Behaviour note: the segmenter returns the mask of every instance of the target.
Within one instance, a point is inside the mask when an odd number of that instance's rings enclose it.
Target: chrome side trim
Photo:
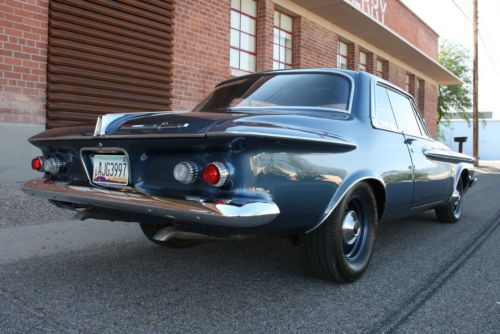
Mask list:
[[[423,152],[427,157],[432,159],[432,158],[448,160],[451,162],[461,162],[472,163],[476,160],[475,159],[467,155],[456,152],[449,150],[430,149]]]
[[[255,227],[270,223],[281,213],[278,207],[274,202],[254,201],[249,201],[243,204],[233,204],[229,201],[222,203],[200,199],[176,199],[143,194],[135,191],[126,189],[114,190],[52,182],[42,179],[36,179],[24,183],[23,190],[27,194],[52,200],[75,204],[82,207],[99,207],[134,213],[168,218],[187,223],[191,222],[239,228]]]

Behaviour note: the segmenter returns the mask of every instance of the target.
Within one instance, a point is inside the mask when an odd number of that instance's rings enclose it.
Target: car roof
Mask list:
[[[350,77],[350,79],[355,80],[357,76],[361,73],[372,76],[371,74],[364,72],[360,72],[348,70],[339,69],[335,68],[307,68],[305,69],[294,69],[278,70],[274,70],[258,72],[250,73],[245,75],[234,77],[224,81],[223,81],[216,85],[218,86],[243,79],[258,76],[273,74],[295,74],[318,73],[325,73],[338,74]]]
[[[380,77],[370,73],[363,71],[357,71],[334,68],[306,68],[302,69],[297,69],[275,70],[264,71],[251,73],[231,78],[223,81],[217,84],[216,87],[233,81],[237,81],[245,78],[259,76],[269,74],[289,74],[322,73],[326,73],[339,74],[350,77],[354,81],[357,77],[361,76],[365,76],[370,78],[376,82],[381,83],[392,88],[413,99],[411,95],[403,89],[396,85]]]

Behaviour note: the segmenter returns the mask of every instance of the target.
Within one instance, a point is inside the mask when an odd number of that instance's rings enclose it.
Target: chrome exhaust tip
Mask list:
[[[194,239],[203,240],[211,238],[208,235],[196,233],[177,230],[174,226],[168,226],[158,230],[152,238],[153,239],[160,242],[164,242],[168,240],[173,238],[182,239]]]

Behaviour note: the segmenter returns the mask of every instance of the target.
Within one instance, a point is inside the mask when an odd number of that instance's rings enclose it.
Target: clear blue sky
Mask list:
[[[500,37],[500,0],[479,0],[479,27],[481,38],[479,42],[479,72],[480,76],[479,87],[479,111],[493,111],[495,119],[500,119],[500,105],[498,101],[500,97]],[[441,39],[448,39],[460,43],[472,51],[472,0],[401,0],[425,21],[439,34]]]

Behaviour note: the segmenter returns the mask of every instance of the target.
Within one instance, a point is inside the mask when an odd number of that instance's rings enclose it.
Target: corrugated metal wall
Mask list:
[[[120,112],[170,110],[171,87],[172,13],[172,0],[50,0],[47,106],[47,124],[48,128],[86,123],[94,123],[98,115]]]

